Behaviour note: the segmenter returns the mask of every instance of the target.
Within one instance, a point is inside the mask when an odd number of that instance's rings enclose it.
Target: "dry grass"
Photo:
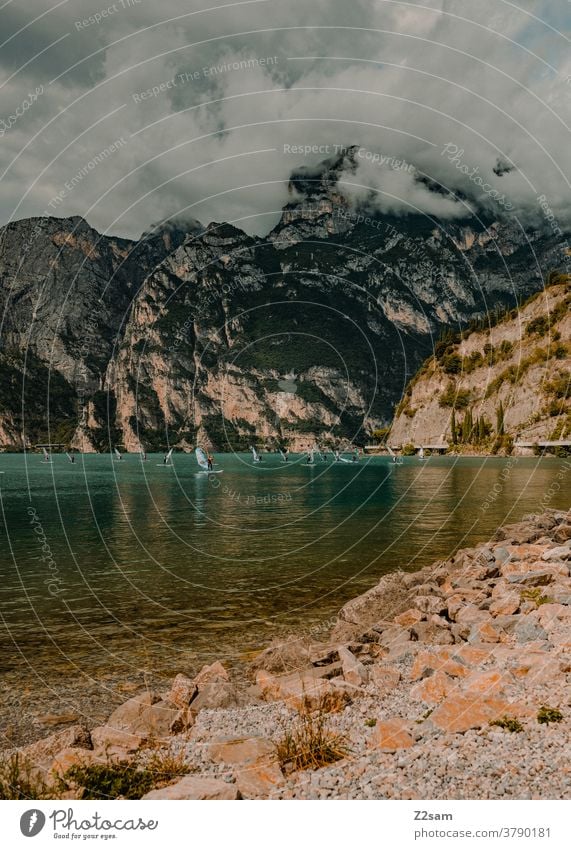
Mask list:
[[[14,753],[0,761],[0,800],[33,800],[50,798],[49,789],[41,775],[31,762],[18,753]]]
[[[321,705],[316,711],[304,710],[295,721],[284,729],[284,733],[277,745],[278,758],[281,766],[286,773],[309,769],[317,769],[345,758],[350,752],[346,737],[332,730],[327,727],[327,713]]]

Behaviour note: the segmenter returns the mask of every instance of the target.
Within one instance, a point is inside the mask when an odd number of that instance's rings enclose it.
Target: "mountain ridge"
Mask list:
[[[399,218],[352,205],[339,186],[339,177],[347,171],[346,159],[323,163],[319,174],[292,173],[290,198],[278,223],[265,238],[250,236],[230,223],[166,222],[143,234],[138,241],[98,234],[81,217],[26,219],[0,229],[0,303],[2,310],[0,364],[6,377],[0,405],[0,445],[16,449],[41,441],[61,442],[82,450],[106,450],[118,443],[130,450],[175,444],[187,448],[199,440],[212,448],[241,448],[254,440],[300,448],[315,441],[364,443],[369,432],[388,422],[407,382],[426,357],[443,325],[458,325],[541,288],[543,270],[562,266],[564,240],[535,231],[522,237],[516,225],[499,221],[470,227],[467,222],[435,223],[419,216]],[[279,384],[292,372],[297,375],[296,392],[284,392]],[[537,271],[529,272],[535,256]]]

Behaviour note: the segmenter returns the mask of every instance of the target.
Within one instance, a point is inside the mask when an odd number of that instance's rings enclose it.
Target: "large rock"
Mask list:
[[[472,625],[467,639],[468,643],[498,643],[506,636],[504,630],[491,622],[485,621],[479,622]]]
[[[400,681],[401,677],[400,671],[394,667],[381,665],[375,665],[370,668],[369,672],[370,680],[373,684],[378,694],[383,696],[393,691]]]
[[[146,692],[130,699],[115,710],[108,719],[106,725],[102,729],[98,729],[97,740],[98,749],[118,732],[127,741],[131,740],[131,745],[136,745],[148,740],[159,740],[167,738],[171,733],[171,725],[179,713],[178,708],[169,702],[162,701],[158,694],[151,692]]]
[[[470,675],[470,669],[465,661],[459,660],[454,656],[458,654],[457,649],[443,649],[445,648],[432,651],[423,651],[418,654],[411,669],[410,676],[410,680],[414,681],[429,677],[438,671],[443,672],[452,677],[457,677],[461,678]]]
[[[181,673],[176,676],[173,682],[170,690],[165,700],[182,710],[186,709],[190,704],[198,692],[197,684],[185,675]]]
[[[225,682],[229,681],[228,673],[224,666],[218,661],[217,661],[210,665],[205,665],[196,676],[193,680],[193,682],[199,690],[205,685],[213,683]]]
[[[384,620],[390,620],[410,607],[409,600],[410,596],[401,573],[392,573],[383,577],[377,585],[370,590],[347,603],[338,614],[338,619],[332,633],[332,639],[338,643],[345,643],[357,637],[377,622]]]
[[[446,627],[442,627],[442,624],[436,624],[433,620],[428,622],[420,622],[411,628],[411,634],[416,641],[423,643],[438,645],[448,645],[454,643],[454,638],[450,630]]]
[[[564,546],[557,546],[549,549],[541,555],[541,559],[545,561],[560,560],[571,560],[571,546],[566,545]]]
[[[562,524],[553,531],[552,537],[556,542],[563,543],[571,539],[571,524]]]
[[[519,610],[521,599],[519,593],[515,592],[505,592],[501,594],[498,594],[491,603],[488,609],[492,616],[505,615],[511,615],[515,613]]]
[[[283,775],[279,766],[277,752],[275,744],[266,738],[256,737],[247,738],[218,738],[212,741],[208,750],[210,758],[216,762],[235,766],[234,773],[239,791],[244,798],[266,797],[278,786],[283,782]]]
[[[347,702],[349,697],[331,682],[316,675],[310,668],[302,673],[296,673],[285,676],[274,676],[262,670],[257,671],[256,681],[262,692],[262,697],[268,701],[282,700],[289,706],[301,711],[321,709],[328,710],[335,710],[340,708]]]
[[[310,650],[305,639],[293,636],[282,639],[276,639],[262,652],[255,658],[251,665],[254,670],[262,669],[274,674],[287,674],[306,667],[310,661]]]
[[[518,717],[529,716],[530,710],[518,704],[511,703],[502,698],[494,696],[475,697],[471,695],[459,695],[454,693],[438,706],[430,716],[430,722],[436,727],[445,732],[463,733],[471,728],[478,728],[488,725],[490,721],[500,718],[505,715]]]
[[[439,615],[446,612],[447,606],[443,598],[437,595],[418,595],[414,600],[414,605],[420,611],[428,615],[435,614]]]
[[[143,796],[143,800],[160,800],[164,799],[175,800],[235,800],[241,798],[236,784],[232,784],[216,779],[203,777],[198,775],[188,775],[176,783],[158,790],[152,791]]]
[[[236,707],[239,703],[238,693],[236,687],[230,681],[224,680],[202,684],[199,687],[198,695],[194,698],[189,707],[189,712],[195,716],[200,710],[207,709],[215,709]]]
[[[102,764],[107,763],[107,759],[101,755],[91,750],[72,748],[65,748],[56,755],[51,766],[51,771],[52,775],[60,777],[64,775],[71,767],[78,766],[89,766],[93,764]]]
[[[338,646],[338,653],[342,667],[343,677],[349,683],[357,687],[365,685],[368,680],[368,673],[366,668],[345,646]]]
[[[86,750],[93,748],[90,731],[80,725],[76,725],[54,733],[43,739],[19,749],[22,758],[35,765],[50,764],[58,753],[64,749],[75,748]]]
[[[440,703],[458,686],[445,672],[439,671],[424,679],[410,689],[410,697],[430,705],[434,705]]]
[[[398,615],[394,618],[394,622],[401,627],[407,628],[425,619],[425,615],[418,608],[409,608],[409,609]]]
[[[506,576],[509,583],[515,585],[530,587],[537,587],[546,586],[554,581],[554,577],[553,572],[544,569],[542,570],[538,570],[528,571],[521,573],[510,574]]]
[[[540,626],[538,622],[528,617],[519,617],[522,619],[516,625],[513,632],[516,640],[519,643],[523,643],[532,642],[538,640],[546,640],[548,636],[547,632]]]
[[[385,752],[394,752],[401,749],[407,749],[414,745],[414,739],[409,732],[409,724],[404,720],[397,718],[378,722],[375,726],[371,735],[369,742],[370,747]]]

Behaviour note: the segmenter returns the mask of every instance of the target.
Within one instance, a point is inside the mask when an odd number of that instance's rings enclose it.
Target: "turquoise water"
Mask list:
[[[63,455],[45,465],[37,455],[0,455],[1,523],[0,591],[1,595],[0,671],[25,676],[89,669],[91,673],[171,672],[194,667],[217,656],[238,659],[280,633],[302,627],[318,632],[345,601],[371,586],[383,573],[398,568],[412,570],[490,536],[497,525],[548,507],[569,508],[569,461],[554,459],[407,458],[400,467],[381,457],[367,458],[358,464],[323,463],[310,467],[266,454],[261,464],[253,465],[249,455],[217,455],[223,473],[213,476],[198,473],[193,455],[175,454],[173,468],[162,466],[162,456],[150,456],[145,464],[133,454],[116,463],[107,455],[85,455],[72,466]]]

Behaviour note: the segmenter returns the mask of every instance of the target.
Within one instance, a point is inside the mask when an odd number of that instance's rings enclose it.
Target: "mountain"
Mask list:
[[[82,450],[106,450],[117,443],[136,451],[141,442],[148,450],[170,444],[190,446],[198,440],[216,448],[245,447],[255,440],[300,448],[318,439],[363,442],[372,429],[388,422],[407,382],[430,352],[443,326],[458,325],[541,288],[543,272],[562,266],[565,238],[522,230],[507,221],[438,221],[419,215],[396,218],[348,201],[339,184],[342,177],[357,169],[354,147],[314,168],[296,170],[289,181],[290,198],[276,227],[265,238],[251,237],[229,223],[172,222],[152,228],[136,242],[97,233],[81,218],[14,221],[0,230],[0,304],[2,311],[0,366],[0,444],[12,448],[44,441],[68,443]]]
[[[454,450],[510,451],[514,441],[534,443],[540,440],[563,440],[571,437],[571,275],[553,274],[546,289],[532,296],[518,309],[513,309],[488,321],[474,322],[476,326],[461,333],[448,333],[436,344],[434,353],[410,382],[398,407],[388,439],[390,445],[430,445],[446,443]]]

